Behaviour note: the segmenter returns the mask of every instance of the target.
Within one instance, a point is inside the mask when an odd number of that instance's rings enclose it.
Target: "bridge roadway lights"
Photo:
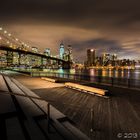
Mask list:
[[[59,65],[63,68],[66,69],[70,69],[72,65],[72,62],[59,59],[60,58],[56,58],[44,55],[44,54],[35,53],[30,51],[26,51],[21,49],[14,49],[7,46],[0,45],[0,50],[3,50],[7,52],[6,56],[7,62],[7,66],[11,66],[9,65],[13,64],[13,52],[16,52],[21,55],[22,54],[28,55],[42,57],[40,58],[46,59],[50,61],[51,59],[51,61],[55,60],[58,65]],[[19,62],[18,62],[20,66],[20,61],[22,58],[21,56],[21,59],[19,55]],[[42,64],[42,59],[41,62]]]

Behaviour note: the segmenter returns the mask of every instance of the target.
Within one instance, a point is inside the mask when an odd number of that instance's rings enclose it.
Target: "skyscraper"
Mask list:
[[[59,55],[60,59],[63,59],[63,56],[65,52],[64,49],[64,44],[62,43],[60,44]]]
[[[108,65],[111,59],[111,54],[107,53],[103,53],[103,65],[106,66]]]
[[[95,65],[95,49],[88,49],[87,52],[87,64],[88,66],[92,66]]]
[[[72,49],[71,45],[68,45],[67,52],[68,50],[68,60],[71,61],[73,60],[72,55]]]

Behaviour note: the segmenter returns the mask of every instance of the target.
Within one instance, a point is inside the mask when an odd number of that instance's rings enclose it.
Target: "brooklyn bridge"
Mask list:
[[[11,67],[15,66],[18,67],[23,66],[26,68],[30,67],[47,68],[61,68],[68,69],[72,66],[70,65],[73,63],[68,60],[61,59],[54,56],[48,56],[41,52],[36,51],[32,49],[33,47],[30,46],[25,43],[12,35],[2,28],[0,28],[0,61],[1,61],[0,65],[4,67]]]

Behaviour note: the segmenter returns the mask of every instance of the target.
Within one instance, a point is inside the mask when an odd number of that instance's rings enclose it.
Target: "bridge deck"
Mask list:
[[[84,93],[63,87],[59,87],[56,83],[52,83],[42,80],[38,78],[16,78],[19,80],[25,85],[32,89],[35,93],[50,103],[66,115],[74,122],[76,126],[86,134],[93,140],[118,140],[117,135],[119,133],[133,133],[133,134],[137,133],[138,134],[138,138],[136,139],[140,139],[140,133],[139,135],[140,129],[140,101],[139,103],[140,96],[139,91],[134,91],[125,89],[121,89],[121,90],[118,88],[110,87],[110,89],[112,96],[108,99]],[[93,126],[91,123],[91,108],[93,108],[94,113],[93,118]],[[91,134],[90,130],[92,127],[94,131]]]

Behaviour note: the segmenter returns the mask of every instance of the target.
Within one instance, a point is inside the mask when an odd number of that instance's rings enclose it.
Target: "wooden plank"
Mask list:
[[[46,140],[45,136],[43,135],[41,131],[36,124],[33,118],[35,116],[45,115],[44,114],[29,98],[16,95],[15,94],[16,99],[18,102],[20,106],[20,107],[24,113],[25,117],[26,115],[26,120],[24,120],[24,124],[26,129],[29,134],[29,136],[32,138],[30,139],[37,140]]]
[[[30,98],[26,97],[19,96],[17,95],[13,95],[16,97],[16,101],[17,100],[20,107],[26,117],[26,121],[24,121],[24,124],[31,138],[32,139],[36,140],[41,139],[39,140],[43,140],[47,139],[42,135],[42,133],[35,123],[33,119],[34,116],[37,116],[44,115],[44,114],[33,102]],[[20,95],[25,95],[24,91],[21,90],[9,77],[5,77],[6,80],[9,86],[12,91],[13,92]]]
[[[6,119],[6,126],[7,136],[7,140],[16,140],[17,138],[21,140],[26,140],[21,127],[19,121],[17,117],[12,118]]]
[[[72,130],[70,132],[69,129],[65,129],[67,128],[63,126],[58,120],[58,119],[65,118],[66,116],[58,110],[52,106],[50,104],[50,111],[51,109],[50,115],[51,119],[55,122],[54,124],[57,129],[58,129],[59,133],[69,140],[73,139],[74,140],[78,139],[76,138],[78,137],[73,134],[75,134],[75,131]],[[47,109],[48,102],[42,100],[36,99],[32,99],[32,100],[35,104],[41,108],[41,110],[47,114],[48,110]],[[20,87],[20,90],[21,88],[23,92],[24,90],[24,93],[30,96],[34,96],[38,97],[39,96],[35,95],[35,93],[31,91],[24,86],[16,80],[12,79],[12,82],[13,80],[16,84],[16,85]],[[76,128],[74,129],[77,130],[76,132],[79,132],[80,135],[81,133],[81,138],[84,140],[88,140],[88,137],[82,133]],[[23,102],[21,101],[18,102],[21,104]],[[22,97],[18,97],[17,97],[18,99]],[[26,100],[25,102],[27,102]],[[21,106],[23,106],[22,104]],[[69,127],[68,125],[67,127]],[[24,108],[23,109],[24,111]],[[28,111],[28,108],[27,109]]]
[[[71,125],[70,122],[68,122],[63,126],[59,121],[59,119],[65,118],[66,116],[58,110],[51,105],[50,106],[50,115],[51,119],[56,123],[54,124],[55,126],[62,135],[69,140],[73,139],[74,140],[79,139],[78,137],[82,138],[80,139],[83,140],[88,140],[88,137],[77,129],[77,128]],[[37,105],[42,107],[40,108],[44,109],[42,110],[47,113],[47,104],[48,104],[47,102],[36,99],[32,99],[37,103],[35,104],[39,104]],[[73,127],[74,128],[76,129],[70,129]],[[68,127],[71,126],[72,126],[72,127]],[[75,135],[78,134],[80,135]]]
[[[79,89],[83,91],[87,91],[91,93],[89,94],[93,94],[96,93],[102,95],[104,95],[109,91],[97,88],[95,88],[91,87],[78,84],[68,82],[66,83],[65,84],[66,87],[71,87],[77,89]]]
[[[8,92],[9,91],[5,82],[2,75],[0,75],[0,91],[7,91]]]
[[[41,79],[51,82],[55,82],[54,83],[58,81],[56,80],[51,78],[41,77]]]
[[[40,97],[30,90],[21,84],[21,83],[14,79],[11,80],[14,81],[24,92],[24,94],[28,94],[26,95],[36,97],[40,98]],[[52,106],[51,107],[51,111],[52,109],[51,113],[53,113],[52,116],[54,119],[57,119],[65,117],[66,116]],[[48,102],[47,102],[44,100],[45,101],[37,99],[31,99],[39,106],[46,112],[47,112],[47,106]]]
[[[0,105],[1,103],[0,108],[0,114],[5,114],[11,112],[15,112],[16,110],[14,104],[10,95],[6,94],[0,94]]]
[[[24,92],[19,89],[11,80],[8,76],[4,76],[5,79],[12,92],[15,93],[23,95],[25,95]]]
[[[135,133],[135,131],[138,135],[137,139],[139,139],[140,125],[140,101],[139,103],[140,96],[139,91],[128,89],[109,87],[110,91],[113,96],[112,97],[108,99],[100,98],[97,96],[93,96],[89,94],[81,94],[81,92],[68,88],[63,87],[51,88],[46,88],[45,86],[34,90],[35,93],[50,103],[64,114],[70,118],[75,124],[75,126],[83,132],[93,140],[115,140],[119,139],[117,136],[118,133],[123,133],[124,135],[124,132],[128,133],[130,132]],[[40,78],[32,79],[28,82],[29,78],[24,80],[25,85],[27,85],[31,87],[35,87],[39,82],[41,86],[43,82]],[[91,127],[91,116],[90,111],[92,107],[94,112],[93,121],[93,130],[92,134],[90,131]],[[33,81],[30,85],[30,82],[32,80],[38,81],[36,83],[34,82]],[[22,77],[20,80],[23,81]],[[55,83],[51,83],[52,85]],[[122,139],[124,138],[119,138]]]
[[[67,121],[61,123],[68,129],[68,130],[72,132],[75,136],[76,137],[80,140],[86,139],[85,140],[87,139],[87,136],[85,135],[83,135],[83,133],[77,129],[77,128],[72,125]]]
[[[50,140],[64,140],[63,136],[61,135],[57,132],[56,133],[57,129],[56,131],[55,129],[51,124],[50,126],[50,130],[49,128],[50,132],[48,132],[48,124],[47,120],[43,119],[41,119],[37,121],[38,125],[42,128],[42,131],[48,135],[49,139]]]
[[[29,89],[22,85],[20,82],[13,78],[11,78],[11,80],[13,83],[13,85],[14,83],[19,90],[20,88],[20,92],[21,90],[24,91],[24,95],[32,96],[33,97],[40,98],[40,97]]]

